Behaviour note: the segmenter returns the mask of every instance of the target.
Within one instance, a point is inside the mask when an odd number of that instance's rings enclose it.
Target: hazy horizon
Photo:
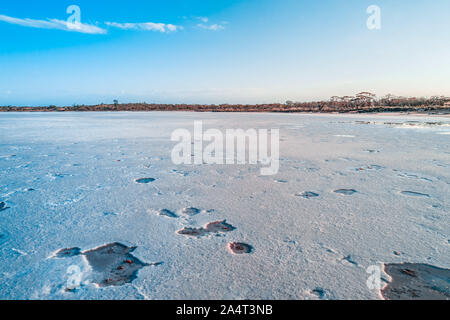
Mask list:
[[[245,1],[177,0],[160,2],[131,0],[124,3],[109,1],[60,1],[57,5],[47,0],[35,3],[19,0],[0,7],[0,30],[3,40],[0,45],[0,105],[34,106],[112,103],[115,98],[121,102],[212,104],[238,103],[247,104],[324,100],[334,96],[352,95],[362,91],[371,91],[382,97],[389,93],[401,96],[420,96],[450,95],[450,62],[449,56],[450,5],[448,1],[398,1],[354,0],[346,1],[326,0],[319,3],[289,0],[284,1],[252,0]],[[371,14],[367,14],[367,8],[373,5],[380,7],[381,29],[371,31],[366,24]],[[78,5],[81,13],[81,27],[75,30],[66,23],[71,14],[66,9],[72,5]]]

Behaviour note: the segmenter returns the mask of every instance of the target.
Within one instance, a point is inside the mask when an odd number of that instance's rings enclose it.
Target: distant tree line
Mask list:
[[[299,102],[287,101],[286,105],[294,108],[307,109],[311,109],[325,112],[334,111],[343,112],[354,111],[375,110],[380,108],[391,109],[418,109],[422,108],[426,109],[430,108],[443,109],[439,107],[450,109],[450,97],[440,96],[434,96],[429,98],[405,97],[389,94],[383,97],[379,98],[374,94],[370,92],[362,92],[352,96],[332,96],[329,101],[307,102]]]
[[[352,96],[334,96],[326,101],[302,102],[286,101],[286,103],[260,104],[254,105],[232,104],[209,105],[193,104],[161,104],[133,103],[119,104],[118,100],[114,100],[112,104],[84,105],[76,105],[65,107],[50,106],[40,107],[22,107],[14,106],[0,107],[0,112],[18,112],[22,111],[37,112],[60,112],[69,111],[78,112],[101,111],[178,111],[213,112],[283,112],[287,113],[292,112],[339,112],[344,113],[353,112],[357,113],[370,112],[440,111],[450,112],[450,97],[440,96],[434,96],[429,98],[403,97],[390,94],[383,97],[379,98],[374,94],[369,92],[362,92]]]

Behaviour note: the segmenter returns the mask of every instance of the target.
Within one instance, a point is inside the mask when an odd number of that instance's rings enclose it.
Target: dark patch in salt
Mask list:
[[[5,202],[0,202],[0,212],[5,210],[8,209],[10,208],[8,207],[7,207]]]
[[[250,245],[245,243],[235,242],[231,242],[233,243],[229,243],[228,246],[229,250],[234,254],[247,254],[252,253],[253,249],[254,248]]]
[[[224,221],[218,221],[209,223],[204,227],[205,231],[213,233],[220,233],[229,232],[235,230],[236,228],[226,222],[226,220],[222,220]]]
[[[308,199],[312,198],[317,197],[320,195],[314,192],[309,191],[305,191],[305,192],[295,195],[297,196],[304,197],[302,198]]]
[[[367,166],[363,166],[352,169],[353,170],[360,172],[361,171],[378,171],[382,169],[383,169],[383,167],[378,165],[365,165]]]
[[[351,255],[349,255],[345,257],[344,256],[343,260],[347,261],[347,262],[356,266],[358,266],[358,264]]]
[[[119,243],[112,243],[97,248],[82,252],[80,248],[61,249],[56,253],[56,257],[63,258],[75,256],[80,254],[84,256],[92,269],[93,270],[92,281],[101,287],[116,286],[121,286],[131,282],[138,277],[137,276],[139,270],[147,266],[157,266],[162,264],[164,262],[160,262],[149,264],[143,262],[131,254],[137,247],[129,247]]]
[[[198,228],[184,227],[184,228],[176,232],[181,235],[183,235],[197,237],[203,236],[207,234],[207,232],[202,228]]]
[[[326,293],[325,290],[319,287],[316,288],[311,291],[312,294],[316,296],[320,299],[326,298],[325,297]]]
[[[157,179],[151,178],[138,178],[140,179],[136,179],[135,182],[141,184],[147,184],[155,181]]]
[[[81,249],[77,247],[73,247],[75,248],[69,248],[61,249],[55,253],[55,257],[60,258],[64,258],[76,256],[81,254]]]
[[[411,191],[401,191],[402,196],[403,195],[417,197],[425,197],[429,198],[430,196],[430,195],[422,193]]]
[[[92,268],[94,272],[93,282],[97,284],[101,287],[126,285],[126,283],[130,283],[137,278],[138,271],[144,267],[149,266],[149,264],[143,262],[131,254],[137,247],[128,247],[119,243],[111,243],[82,253],[86,258],[89,264]]]
[[[431,265],[411,263],[405,263],[403,264],[385,264],[385,272],[391,276],[392,280],[381,292],[384,298],[390,300],[450,300],[450,270],[436,267]]]
[[[177,174],[181,176],[185,177],[189,175],[189,172],[184,171],[180,170],[173,169],[172,172],[175,174]]]
[[[357,193],[357,191],[353,189],[337,189],[339,190],[335,190],[334,192],[339,194],[346,195],[354,195],[352,194]]]
[[[165,216],[171,218],[178,218],[178,217],[175,213],[170,210],[166,209],[162,209],[158,211],[158,214],[161,216]]]
[[[209,223],[204,226],[205,227],[197,228],[185,227],[177,232],[178,234],[183,235],[197,237],[199,237],[207,235],[211,233],[216,234],[230,232],[236,229],[236,228],[226,222],[226,220],[222,220],[224,221],[218,221]]]
[[[63,178],[67,176],[71,176],[69,174],[59,173],[55,173],[50,175],[55,178]]]
[[[188,207],[190,208],[183,208],[181,211],[182,214],[185,215],[190,216],[194,216],[200,213],[201,211],[200,209],[194,208],[192,207]]]

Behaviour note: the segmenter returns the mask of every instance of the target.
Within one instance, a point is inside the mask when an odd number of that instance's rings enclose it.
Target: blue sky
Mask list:
[[[0,5],[0,105],[61,105],[105,103],[117,99],[121,102],[143,101],[161,103],[258,103],[321,99],[336,95],[347,95],[369,90],[380,96],[388,93],[419,96],[450,95],[450,0],[421,1],[417,0],[327,0],[317,1],[285,0],[186,0],[143,1],[87,0],[54,1],[3,0]],[[67,28],[67,8],[71,5],[80,6],[82,28],[75,31]],[[369,17],[366,10],[372,4],[381,8],[381,30],[369,30],[365,24]]]

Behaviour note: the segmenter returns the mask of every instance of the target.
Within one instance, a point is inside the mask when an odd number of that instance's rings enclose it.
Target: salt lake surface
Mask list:
[[[393,115],[340,115],[189,113],[4,113],[0,116],[0,299],[381,299],[380,291],[367,286],[369,266],[410,262],[450,269],[450,121],[448,117]],[[280,129],[280,170],[276,176],[262,176],[258,165],[173,165],[170,153],[175,144],[170,139],[171,133],[178,128],[192,129],[194,120],[202,120],[205,128]],[[389,277],[382,273],[382,281],[389,281]]]

